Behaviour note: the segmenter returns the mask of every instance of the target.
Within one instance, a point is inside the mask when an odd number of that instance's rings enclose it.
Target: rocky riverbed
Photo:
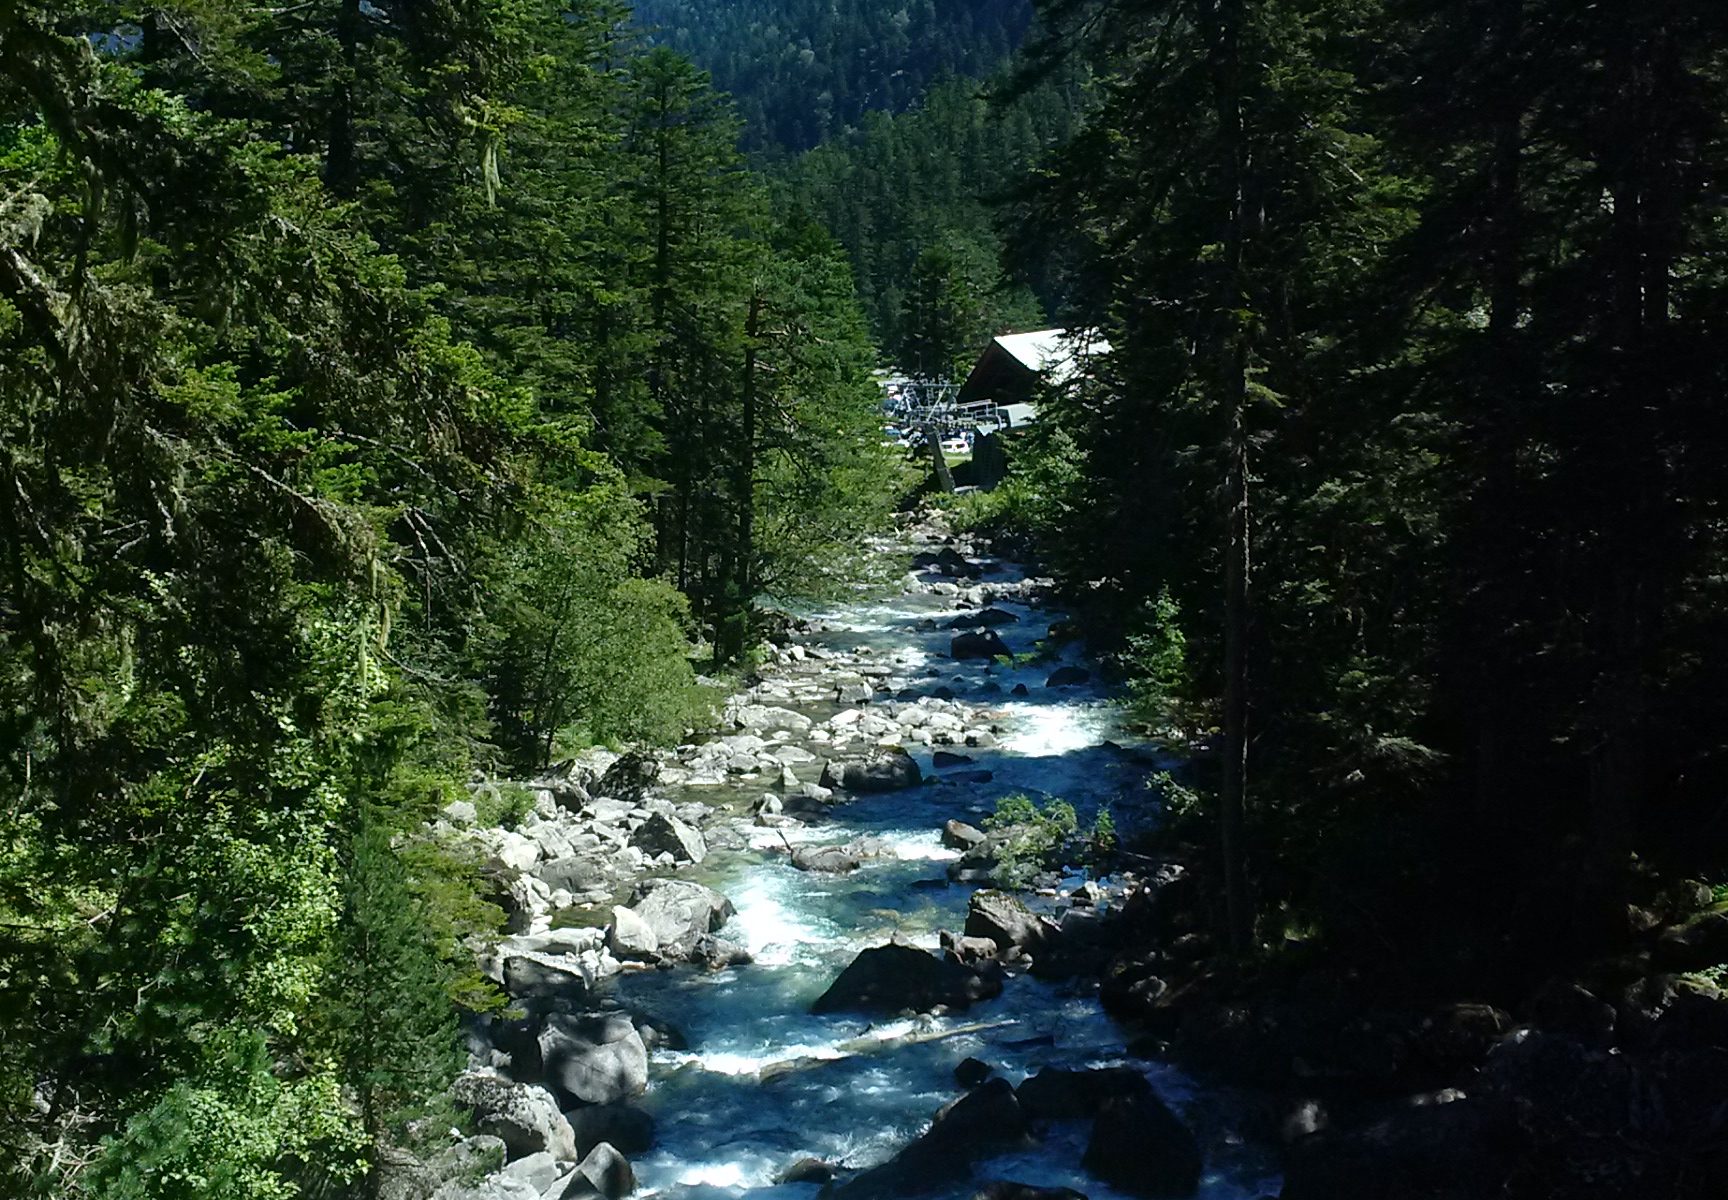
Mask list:
[[[513,931],[482,960],[516,1007],[470,1030],[472,1064],[453,1092],[482,1132],[401,1176],[402,1196],[435,1192],[439,1200],[519,1200],[604,1195],[847,1197],[1261,1196],[1278,1190],[1265,1158],[1244,1145],[1229,1097],[1205,1093],[1169,1066],[1127,1057],[1123,1034],[1098,1003],[1097,973],[1114,951],[1118,919],[1170,881],[1169,871],[1077,862],[1033,875],[1019,895],[989,886],[1009,832],[979,828],[1007,794],[1068,800],[1084,824],[1106,805],[1124,828],[1155,817],[1145,780],[1159,752],[1121,739],[1111,704],[1040,580],[936,529],[915,527],[877,549],[912,565],[897,587],[796,620],[746,689],[726,699],[719,731],[653,756],[592,753],[529,788],[515,828],[478,828],[477,812],[499,807],[490,782],[447,809],[440,833],[470,839],[486,857]]]

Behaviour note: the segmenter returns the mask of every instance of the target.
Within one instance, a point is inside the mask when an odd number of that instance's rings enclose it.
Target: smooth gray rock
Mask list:
[[[659,939],[652,926],[632,909],[616,906],[612,909],[613,921],[607,935],[607,948],[618,959],[651,960],[659,957],[660,947]]]
[[[471,1113],[479,1131],[499,1137],[511,1159],[546,1151],[561,1159],[573,1159],[575,1155],[574,1134],[550,1092],[539,1086],[513,1083],[483,1072],[469,1072],[459,1077],[451,1087],[452,1099]]]
[[[1035,954],[1057,936],[1058,930],[1054,924],[1033,913],[1017,898],[1005,892],[985,888],[975,893],[970,902],[964,928],[965,936],[990,938],[1004,952],[1019,948]]]
[[[617,1200],[635,1190],[636,1181],[632,1167],[623,1154],[609,1144],[602,1142],[595,1146],[581,1162],[562,1194],[562,1200],[577,1200],[584,1197],[602,1197],[606,1200]]]
[[[858,869],[861,863],[859,858],[847,852],[846,848],[835,846],[799,846],[792,851],[789,859],[795,868],[805,871],[836,874],[845,873]]]
[[[521,1181],[533,1188],[536,1194],[542,1193],[556,1181],[561,1174],[557,1160],[551,1153],[542,1151],[511,1162],[500,1174],[504,1177]]]
[[[662,953],[680,957],[688,954],[701,936],[719,929],[734,912],[731,902],[714,890],[692,882],[681,880],[652,879],[643,881],[638,890],[640,896],[630,907],[655,933]]]
[[[548,1016],[538,1036],[548,1080],[576,1099],[593,1104],[612,1104],[639,1095],[646,1089],[648,1074],[647,1051],[629,1015],[621,1013],[574,1016],[554,1013]]]

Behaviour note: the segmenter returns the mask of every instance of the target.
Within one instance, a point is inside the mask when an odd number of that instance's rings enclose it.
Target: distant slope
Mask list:
[[[672,47],[710,72],[717,87],[732,94],[745,125],[745,148],[760,152],[806,150],[857,123],[870,111],[900,112],[919,101],[931,84],[948,76],[985,77],[999,68],[1019,45],[1033,20],[1030,0],[766,0],[636,0],[636,20],[656,42]]]

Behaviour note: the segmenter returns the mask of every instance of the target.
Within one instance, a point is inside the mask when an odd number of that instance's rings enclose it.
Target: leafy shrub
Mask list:
[[[1126,678],[1127,694],[1124,702],[1133,720],[1146,727],[1188,723],[1182,704],[1189,685],[1186,638],[1180,623],[1180,607],[1166,588],[1144,604],[1122,651],[1117,655],[1117,664]]]
[[[993,814],[984,821],[986,830],[1006,835],[997,849],[996,882],[1005,887],[1026,887],[1037,872],[1057,867],[1070,857],[1070,846],[1079,828],[1078,816],[1072,805],[1061,799],[1050,799],[1042,809],[1028,796],[1017,793],[1002,798]]]

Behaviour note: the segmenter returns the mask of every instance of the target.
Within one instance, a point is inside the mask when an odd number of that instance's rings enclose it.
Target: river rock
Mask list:
[[[590,790],[595,795],[633,802],[640,802],[657,780],[660,768],[657,759],[645,754],[632,752],[621,756],[604,771]]]
[[[956,819],[951,819],[944,824],[941,841],[945,847],[966,851],[982,845],[987,839],[987,834],[971,825]]]
[[[955,630],[985,628],[1018,623],[1019,617],[1013,613],[996,607],[989,607],[977,611],[963,614],[948,622],[947,628]]]
[[[676,817],[668,814],[655,814],[636,829],[631,838],[631,844],[651,855],[669,853],[677,860],[699,865],[707,856],[707,847],[700,832]]]
[[[812,1006],[811,1012],[861,1011],[895,1013],[905,1010],[926,1011],[939,1005],[954,1009],[967,1008],[971,1003],[999,995],[1002,987],[1000,979],[939,958],[922,949],[895,943],[863,950]]]
[[[584,1106],[569,1112],[567,1116],[574,1135],[576,1156],[585,1156],[600,1143],[606,1143],[625,1154],[642,1154],[652,1148],[654,1134],[653,1118],[642,1110],[623,1104]]]
[[[681,957],[691,950],[700,936],[718,930],[735,912],[729,900],[713,889],[685,880],[651,879],[642,881],[638,888],[638,899],[630,907],[653,931],[658,941],[661,952]]]
[[[556,1013],[548,1015],[538,1037],[548,1078],[578,1100],[592,1104],[612,1104],[643,1093],[647,1083],[647,1050],[628,1014],[614,1013],[573,1016]]]
[[[993,659],[997,657],[1012,657],[1012,652],[999,635],[992,630],[960,632],[951,640],[950,656],[956,660],[972,659]]]
[[[612,954],[619,959],[651,960],[658,957],[660,948],[659,939],[652,926],[632,909],[616,906],[612,909],[613,921],[607,937],[607,945]]]
[[[455,1180],[444,1183],[432,1195],[430,1200],[542,1200],[542,1193],[527,1182],[504,1175],[495,1175],[472,1183]]]
[[[1149,1088],[1135,1094],[1110,1097],[1100,1106],[1082,1163],[1090,1173],[1112,1186],[1133,1195],[1158,1198],[1191,1196],[1197,1190],[1203,1167],[1202,1153],[1193,1134]]]
[[[1019,899],[1005,892],[986,889],[975,892],[970,902],[963,932],[968,936],[990,938],[1004,954],[1017,948],[1035,954],[1053,941],[1058,932],[1054,924],[1030,911]]]
[[[1089,682],[1091,675],[1089,670],[1075,666],[1064,666],[1056,669],[1046,680],[1046,687],[1060,687],[1080,685]]]
[[[505,1165],[508,1155],[507,1147],[500,1138],[489,1134],[480,1134],[462,1140],[432,1156],[426,1165],[435,1181],[444,1181],[461,1178],[472,1178],[496,1172]]]
[[[483,1072],[469,1072],[460,1076],[451,1086],[450,1093],[455,1104],[470,1111],[480,1132],[498,1137],[503,1143],[510,1158],[515,1158],[546,1151],[561,1159],[574,1159],[576,1155],[573,1133],[550,1092],[539,1086],[513,1083]]]
[[[1023,1110],[1033,1119],[1069,1119],[1096,1116],[1107,1100],[1118,1097],[1137,1095],[1148,1090],[1149,1086],[1144,1076],[1131,1068],[1107,1068],[1076,1070],[1047,1067],[1022,1082],[1016,1093]]]
[[[823,1160],[811,1157],[806,1157],[795,1161],[776,1175],[774,1180],[778,1184],[804,1183],[825,1184],[832,1180],[835,1174],[835,1167]]]
[[[537,1197],[559,1179],[561,1173],[556,1158],[549,1152],[543,1151],[511,1162],[500,1174],[505,1178],[518,1180],[529,1185]]]
[[[837,1200],[893,1200],[931,1190],[968,1173],[977,1158],[1030,1145],[1029,1126],[1006,1079],[992,1079],[948,1105],[937,1114],[928,1131],[903,1149],[894,1159],[859,1175],[834,1192]]]
[[[1399,1109],[1363,1127],[1342,1131],[1323,1131],[1296,1141],[1287,1151],[1283,1200],[1466,1200],[1507,1194],[1525,1137],[1514,1109],[1487,1098],[1470,1098],[1439,1105]],[[1633,1196],[1636,1192],[1599,1192],[1588,1188],[1571,1194]],[[1621,1130],[1602,1129],[1603,1142],[1614,1143]],[[1611,1149],[1603,1157],[1619,1157],[1621,1152]]]
[[[1060,1187],[1041,1187],[1013,1181],[991,1181],[984,1184],[970,1200],[1088,1200],[1085,1195],[1072,1189]]]
[[[918,785],[924,777],[917,761],[903,751],[885,751],[864,759],[830,761],[824,767],[819,782],[821,786],[865,793],[890,791]]]
[[[561,997],[574,1000],[584,995],[588,988],[588,978],[581,972],[581,964],[575,959],[530,952],[506,955],[502,963],[502,986],[509,995],[520,998],[544,998]]]
[[[952,767],[972,764],[975,760],[970,756],[937,749],[932,756],[933,765],[938,769],[944,769]]]
[[[584,1157],[573,1173],[546,1193],[547,1200],[593,1200],[597,1197],[607,1200],[618,1200],[636,1190],[636,1180],[630,1163],[618,1150],[605,1142],[600,1142]]]
[[[822,873],[845,873],[858,869],[861,864],[859,858],[848,852],[846,848],[837,846],[806,845],[795,848],[791,853],[790,860],[793,866],[800,870]]]
[[[955,1066],[954,1075],[956,1083],[967,1089],[975,1088],[984,1082],[994,1073],[990,1065],[974,1057],[968,1057]]]
[[[813,724],[810,718],[790,709],[757,704],[745,704],[737,710],[734,719],[738,728],[758,734],[774,731],[785,731],[800,735],[807,733]]]
[[[562,889],[575,894],[611,887],[611,877],[605,866],[589,854],[574,854],[541,864],[534,874],[552,889]]]
[[[689,961],[700,964],[712,970],[719,970],[727,967],[749,965],[754,959],[745,946],[726,939],[709,934],[699,937],[687,956]]]

